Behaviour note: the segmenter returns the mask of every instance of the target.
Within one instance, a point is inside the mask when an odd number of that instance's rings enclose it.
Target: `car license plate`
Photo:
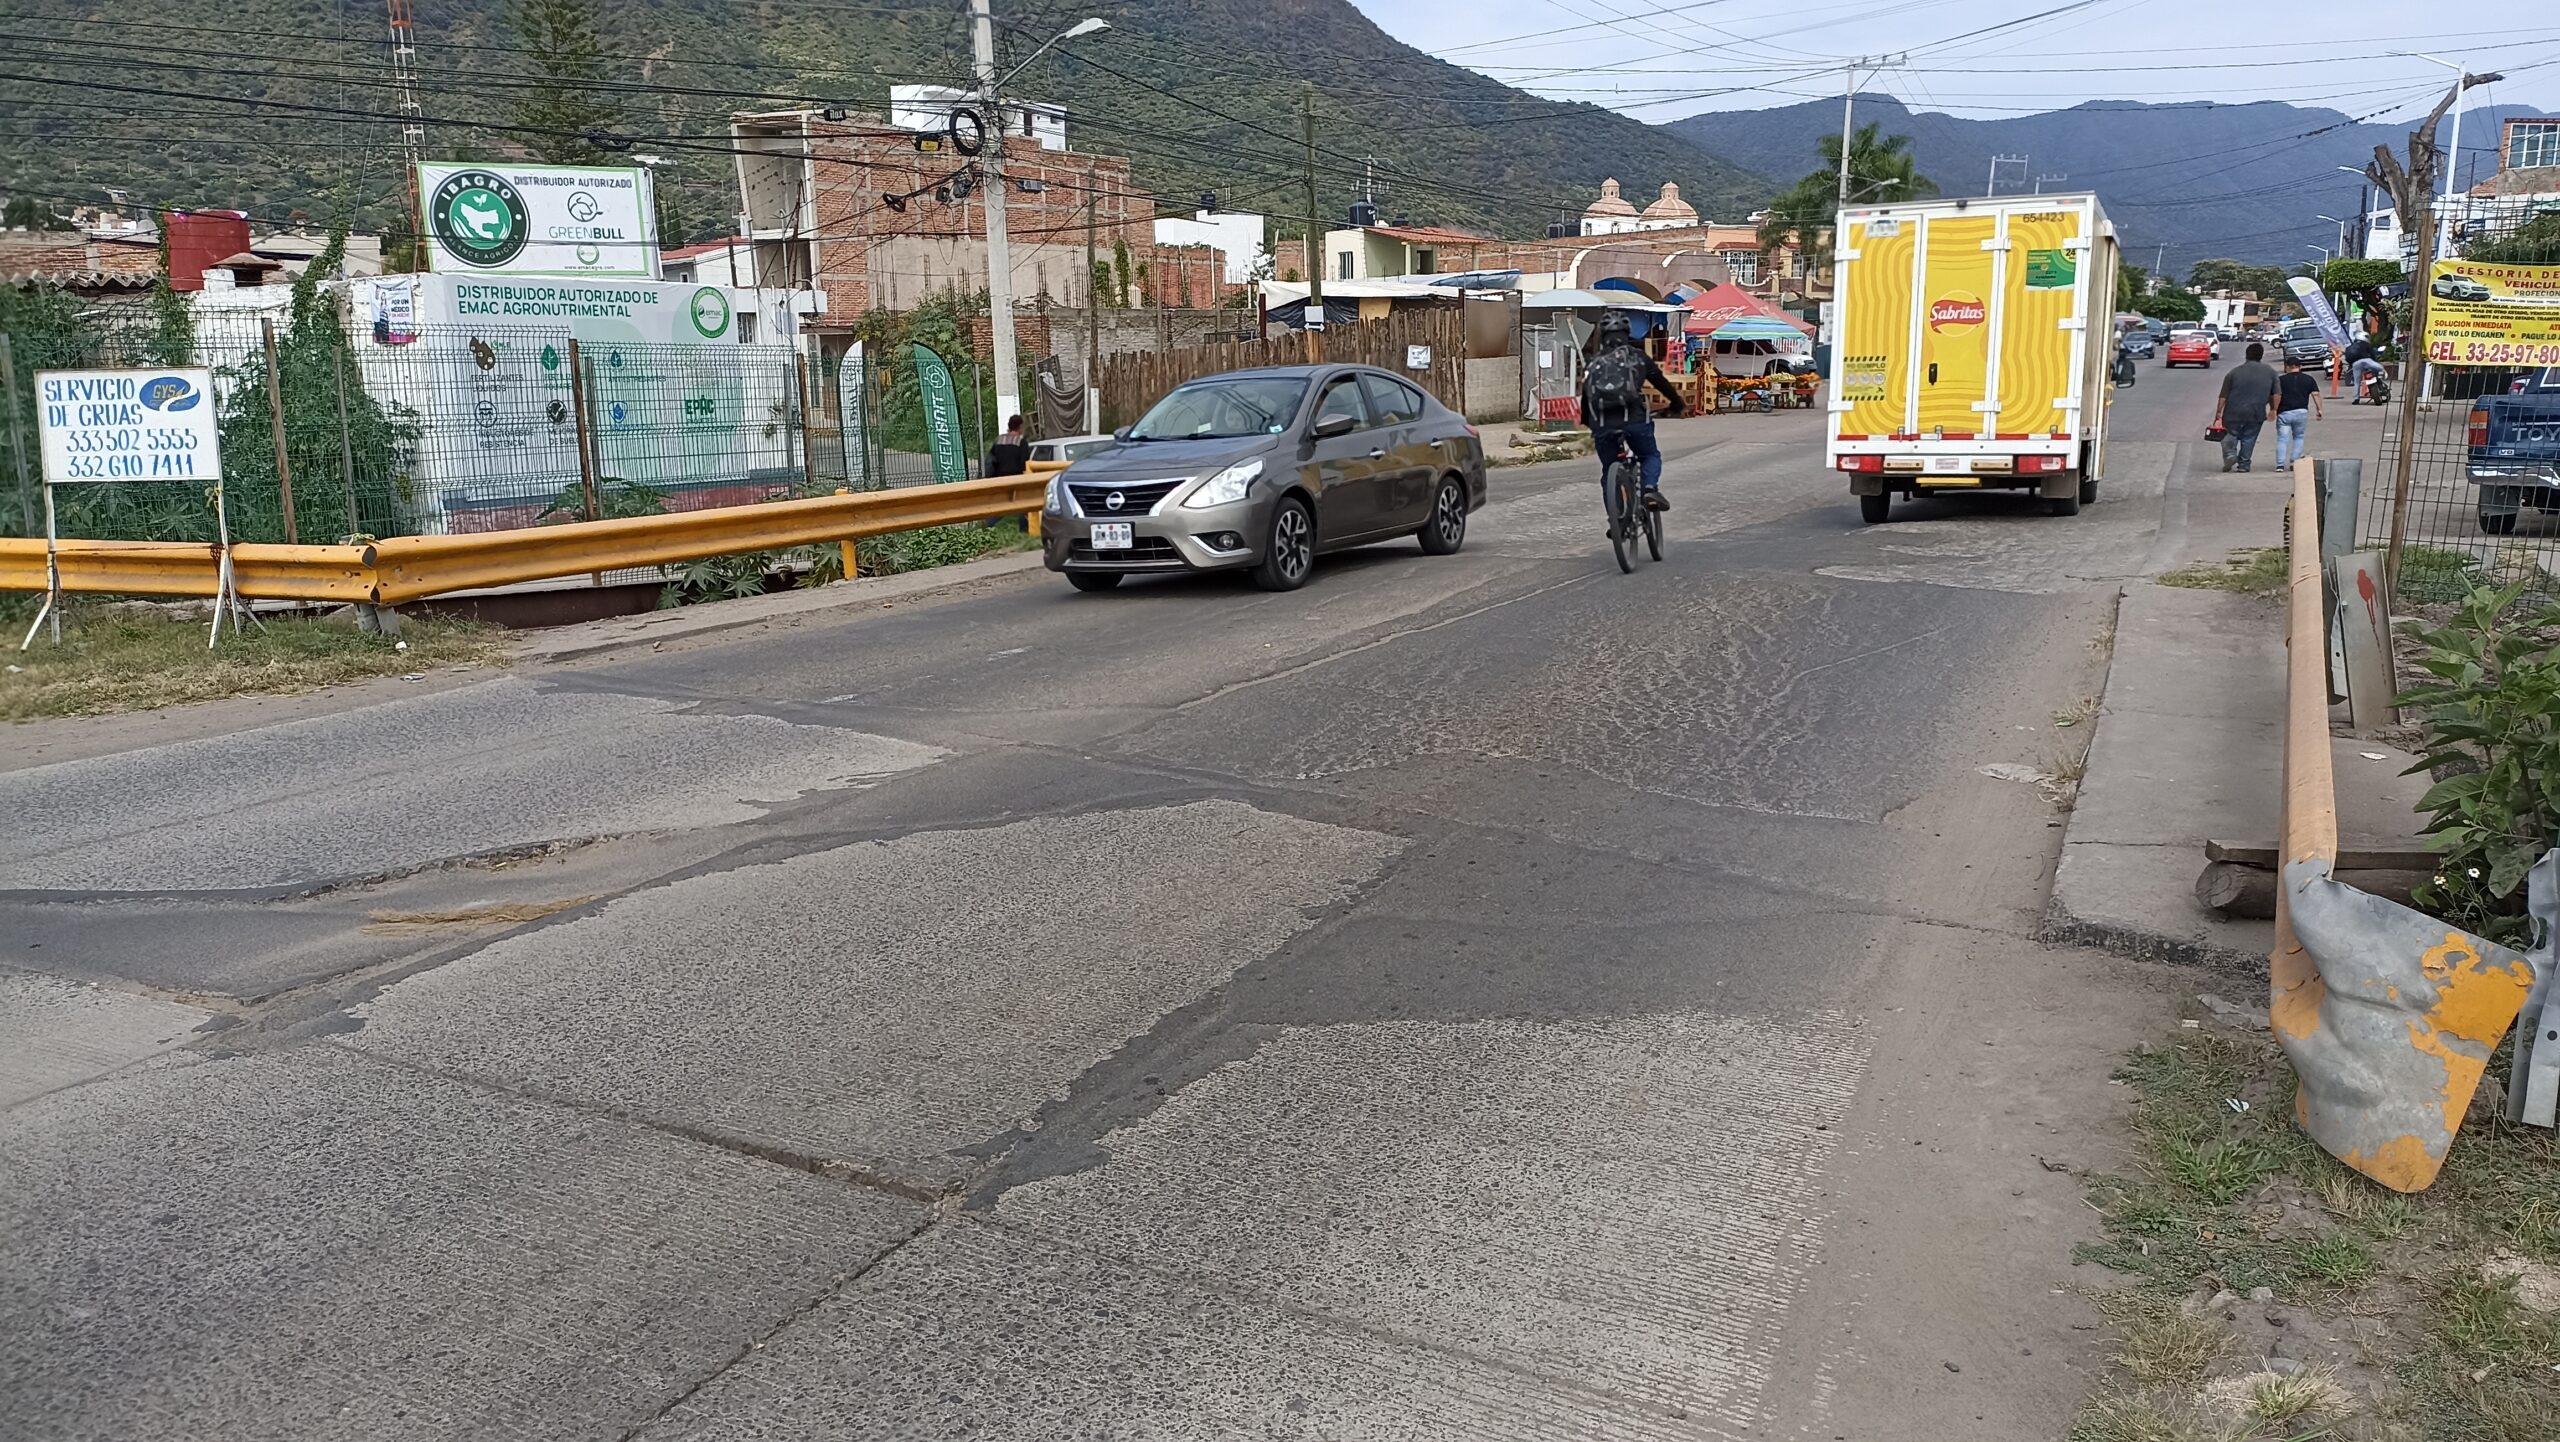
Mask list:
[[[1933,456],[1928,458],[1928,470],[1933,473],[1964,473],[1968,470],[1967,457],[1959,456]]]
[[[1122,522],[1118,523],[1095,523],[1091,530],[1091,544],[1095,550],[1129,549],[1134,545],[1133,523]]]

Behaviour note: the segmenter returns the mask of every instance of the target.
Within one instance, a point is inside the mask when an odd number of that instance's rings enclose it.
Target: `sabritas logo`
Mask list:
[[[1987,314],[1985,304],[1980,298],[1965,292],[1951,292],[1933,301],[1929,313],[1929,327],[1934,332],[1956,327],[1979,326],[1985,321]]]

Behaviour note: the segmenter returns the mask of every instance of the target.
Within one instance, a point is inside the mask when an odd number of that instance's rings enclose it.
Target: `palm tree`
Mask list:
[[[1776,251],[1793,240],[1798,244],[1809,270],[1827,265],[1839,201],[1840,171],[1840,140],[1827,134],[1818,141],[1825,168],[1809,174],[1773,202],[1757,236],[1764,251]],[[1908,135],[1880,136],[1880,124],[1871,123],[1856,130],[1849,141],[1848,199],[1851,204],[1880,204],[1935,196],[1939,189],[1932,180],[1917,173]]]

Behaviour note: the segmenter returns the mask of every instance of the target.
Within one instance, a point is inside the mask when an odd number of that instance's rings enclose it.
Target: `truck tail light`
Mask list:
[[[2471,410],[2468,417],[2467,444],[2469,448],[2485,448],[2488,444],[2488,411],[2484,406]]]
[[[1883,456],[1874,454],[1844,455],[1837,458],[1838,470],[1854,472],[1876,472],[1882,470]]]
[[[2066,458],[2058,455],[2029,455],[2018,457],[2017,470],[2022,473],[2058,472],[2064,470]]]

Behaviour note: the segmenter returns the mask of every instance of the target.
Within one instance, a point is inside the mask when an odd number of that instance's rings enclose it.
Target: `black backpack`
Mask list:
[[[1631,344],[1606,347],[1591,358],[1588,369],[1586,392],[1597,419],[1611,421],[1622,420],[1642,412],[1644,405],[1645,360],[1641,351]]]

